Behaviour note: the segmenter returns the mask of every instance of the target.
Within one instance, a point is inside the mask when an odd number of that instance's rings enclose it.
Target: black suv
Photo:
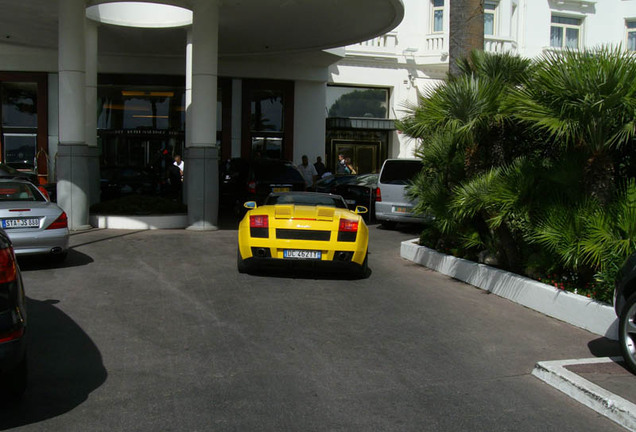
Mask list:
[[[619,340],[624,359],[628,367],[632,372],[636,373],[636,252],[630,256],[621,269],[616,281],[616,286],[614,296],[614,307],[619,319]]]
[[[5,232],[0,229],[0,391],[5,395],[16,398],[20,397],[26,388],[27,376],[26,347],[26,303],[20,271],[11,243]]]
[[[261,206],[268,195],[273,192],[303,191],[305,187],[304,179],[296,167],[290,162],[278,159],[262,158],[247,159],[241,158],[233,158],[222,164],[219,170],[220,176],[220,203],[222,207],[232,208],[237,215],[244,214],[243,203],[247,201],[255,201]]]

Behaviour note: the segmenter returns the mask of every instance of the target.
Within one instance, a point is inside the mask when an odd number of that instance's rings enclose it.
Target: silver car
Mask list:
[[[31,255],[42,254],[49,255],[56,260],[61,261],[66,257],[68,248],[69,236],[67,217],[66,213],[54,203],[50,202],[47,196],[33,184],[25,180],[11,179],[0,179],[0,224],[12,241],[16,255]]]
[[[420,160],[416,159],[388,159],[383,163],[378,180],[376,192],[375,211],[375,218],[381,223],[383,227],[391,229],[399,222],[404,223],[422,223],[429,222],[432,218],[414,213],[415,202],[409,199],[406,195],[406,187],[411,181],[422,169],[422,164]]]

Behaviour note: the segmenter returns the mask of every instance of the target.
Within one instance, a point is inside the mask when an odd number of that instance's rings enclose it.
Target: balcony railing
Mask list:
[[[406,50],[402,49],[398,44],[397,33],[393,32],[353,45],[346,46],[346,54],[354,56],[389,57],[395,57],[405,55]],[[424,46],[416,47],[410,47],[412,55],[428,57],[441,57],[444,62],[449,50],[448,33],[437,33],[426,35],[424,39]],[[484,50],[488,52],[497,53],[502,53],[507,52],[516,53],[517,47],[516,41],[511,39],[491,36],[485,36],[484,41]],[[419,48],[414,50],[411,48]]]
[[[517,48],[517,44],[514,40],[506,38],[500,38],[492,36],[484,36],[484,51],[494,53],[516,53]]]
[[[347,54],[357,55],[382,56],[393,56],[397,55],[397,44],[398,46],[397,32],[391,32],[360,43],[347,46],[346,49]]]
[[[447,39],[447,35],[442,33],[438,34],[433,34],[426,36],[425,43],[426,44],[425,49],[428,53],[435,53],[435,54],[448,51]]]

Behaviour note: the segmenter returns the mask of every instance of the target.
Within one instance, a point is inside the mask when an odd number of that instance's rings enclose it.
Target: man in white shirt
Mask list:
[[[173,165],[177,166],[178,167],[180,171],[181,179],[183,181],[184,166],[184,162],[179,154],[177,154],[174,156],[174,160]]]
[[[297,167],[301,173],[305,181],[305,190],[309,190],[313,189],[316,180],[318,176],[317,172],[314,166],[308,163],[308,158],[305,154],[302,157],[302,163]]]

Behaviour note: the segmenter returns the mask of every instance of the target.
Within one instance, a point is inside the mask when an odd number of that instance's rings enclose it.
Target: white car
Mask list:
[[[15,255],[49,255],[57,261],[63,261],[67,254],[69,235],[67,215],[60,207],[50,201],[43,191],[28,181],[16,179],[0,179],[0,225],[6,232],[13,244]]]

